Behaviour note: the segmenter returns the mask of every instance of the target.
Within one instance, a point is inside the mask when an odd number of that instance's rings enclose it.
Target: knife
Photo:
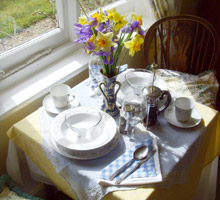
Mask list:
[[[111,180],[112,181],[118,174],[122,172],[129,166],[134,162],[134,159],[132,159],[130,160],[120,168],[112,174],[109,178],[109,180]]]
[[[119,184],[127,177],[137,169],[145,162],[148,160],[155,154],[156,150],[152,150],[145,159],[142,160],[137,163],[124,174],[122,175],[124,176],[120,177],[117,181],[116,179],[116,182],[114,183]]]

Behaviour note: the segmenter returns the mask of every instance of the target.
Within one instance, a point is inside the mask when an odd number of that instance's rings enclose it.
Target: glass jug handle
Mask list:
[[[159,113],[165,110],[169,105],[171,101],[171,93],[170,95],[169,91],[164,90],[163,92],[162,90],[162,93],[160,97],[160,101],[161,100],[165,97],[163,96],[167,96],[167,99],[165,103],[160,107],[159,106],[158,112],[159,110]]]

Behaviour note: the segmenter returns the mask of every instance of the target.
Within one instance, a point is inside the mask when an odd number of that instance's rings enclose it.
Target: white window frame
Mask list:
[[[10,70],[18,64],[23,62],[38,52],[42,51],[48,48],[53,49],[69,41],[73,41],[76,37],[73,33],[73,24],[77,21],[79,14],[79,6],[76,0],[57,0],[57,11],[59,27],[53,30],[27,42],[16,47],[1,54],[0,55],[0,69],[6,71]],[[111,8],[116,7],[120,13],[126,13],[132,10],[132,4],[133,0],[121,0],[121,1],[114,3],[106,8]]]
[[[67,5],[67,1],[65,0],[57,0],[57,12],[59,27],[49,32],[35,38],[9,50],[5,52],[0,55],[0,69],[3,70],[8,71],[9,68],[9,70],[18,64],[23,62],[27,59],[34,55],[34,54],[50,47],[52,49],[68,41],[68,32],[67,15],[68,14],[63,11],[66,9]]]

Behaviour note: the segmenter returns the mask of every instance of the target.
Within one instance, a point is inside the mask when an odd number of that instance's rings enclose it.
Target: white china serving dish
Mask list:
[[[202,117],[199,111],[198,111],[195,107],[192,111],[191,117],[189,121],[183,122],[182,122],[178,120],[177,120],[175,112],[175,108],[174,104],[171,104],[166,110],[165,109],[164,116],[169,123],[177,127],[184,128],[191,128],[196,126],[201,122],[202,118]]]
[[[43,103],[42,103],[44,108],[45,108],[47,112],[54,114],[56,114],[56,115],[68,109],[75,108],[73,107],[77,107],[81,104],[80,103],[76,98],[72,101],[70,102],[69,103],[66,107],[62,108],[58,108],[56,107],[55,106],[53,102],[52,96],[50,94],[48,95],[43,99]]]
[[[109,152],[113,145],[114,147],[118,141],[118,134],[117,127],[115,121],[111,116],[104,112],[100,110],[99,111],[102,117],[100,122],[93,130],[88,137],[82,138],[78,137],[71,128],[69,128],[65,121],[65,115],[71,116],[71,114],[90,112],[94,111],[94,109],[89,107],[78,107],[76,108],[70,109],[63,112],[56,116],[51,125],[50,133],[55,145],[55,150],[64,155],[69,155],[69,157],[77,159],[92,159],[101,156],[105,153]],[[84,122],[82,118],[82,123],[86,124],[89,117],[85,117]]]

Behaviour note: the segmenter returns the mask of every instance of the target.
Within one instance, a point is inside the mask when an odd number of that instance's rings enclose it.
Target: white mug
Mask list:
[[[183,122],[189,121],[191,118],[192,110],[194,109],[195,105],[195,103],[193,99],[188,97],[180,97],[176,99],[174,103],[175,107],[175,112],[177,120]]]
[[[74,100],[75,97],[73,95],[71,99],[70,97],[71,91],[71,89],[68,85],[64,84],[57,84],[53,86],[50,89],[50,93],[52,97],[54,105],[56,106],[54,107],[60,108],[64,108],[68,105],[70,101]]]

